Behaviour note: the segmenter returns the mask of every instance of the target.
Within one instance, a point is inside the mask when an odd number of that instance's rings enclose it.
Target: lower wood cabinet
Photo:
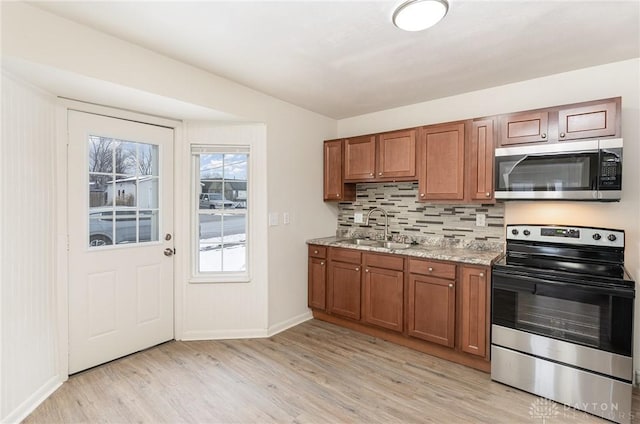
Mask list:
[[[409,274],[408,315],[408,335],[449,347],[454,347],[455,341],[455,281],[414,274]]]
[[[460,346],[462,351],[482,357],[487,356],[488,346],[489,303],[488,302],[490,285],[489,272],[489,268],[481,267],[461,266],[461,277],[459,286],[460,306]]]
[[[326,310],[326,247],[313,245],[309,245],[308,273],[308,307],[321,310]]]
[[[364,300],[363,304],[364,314],[363,318],[365,322],[399,332],[403,332],[404,274],[404,259],[396,255],[386,255],[364,254],[364,261],[365,270],[363,283],[364,291]]]
[[[327,309],[330,313],[355,320],[361,320],[361,255],[359,251],[349,249],[329,248],[329,260],[327,280]]]
[[[401,255],[365,252],[355,249],[317,246],[309,245],[309,306],[314,312],[314,317],[351,328],[485,371],[490,370],[488,361],[490,267],[409,257]]]

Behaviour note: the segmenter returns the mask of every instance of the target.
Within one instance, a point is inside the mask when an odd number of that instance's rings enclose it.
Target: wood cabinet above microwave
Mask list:
[[[522,112],[503,115],[499,116],[499,146],[506,147],[513,145],[528,144],[554,143],[572,140],[606,137],[620,137],[620,119],[621,97],[613,98]]]

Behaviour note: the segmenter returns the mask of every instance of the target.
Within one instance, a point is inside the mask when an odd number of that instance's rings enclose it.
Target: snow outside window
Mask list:
[[[194,278],[211,282],[248,281],[249,274],[248,241],[248,215],[250,206],[248,202],[249,184],[249,177],[248,173],[250,156],[248,146],[192,146],[194,177],[193,201],[194,209]]]

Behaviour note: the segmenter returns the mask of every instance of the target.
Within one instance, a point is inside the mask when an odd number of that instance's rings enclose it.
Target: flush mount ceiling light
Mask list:
[[[428,28],[436,24],[446,15],[449,6],[447,0],[410,0],[403,3],[397,8],[393,14],[392,20],[395,26],[403,30],[410,31],[420,31]]]

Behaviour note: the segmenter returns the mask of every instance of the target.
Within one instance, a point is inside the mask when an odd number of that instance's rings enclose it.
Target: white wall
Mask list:
[[[505,223],[532,223],[599,226],[624,229],[626,238],[625,265],[636,281],[640,281],[640,79],[640,59],[633,59],[492,88],[376,113],[345,119],[338,122],[339,136],[348,136],[427,124],[452,121],[618,96],[622,96],[622,134],[624,139],[623,180],[622,201],[614,203],[580,202],[507,202],[505,209]],[[640,352],[640,294],[636,297],[635,352]]]
[[[59,385],[64,377],[58,374],[58,332],[56,306],[54,223],[55,199],[55,99],[2,73],[2,132],[0,148],[0,388],[0,422],[18,422],[33,404],[37,404]]]

